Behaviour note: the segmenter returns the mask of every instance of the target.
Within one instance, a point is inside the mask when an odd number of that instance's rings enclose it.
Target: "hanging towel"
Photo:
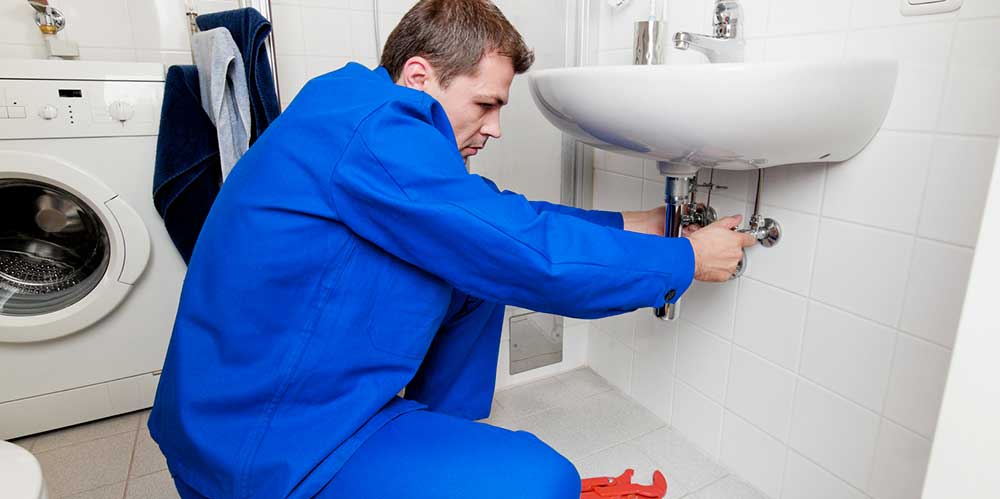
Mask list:
[[[168,69],[165,85],[156,155],[153,189],[154,204],[172,240],[185,262],[189,261],[196,241],[210,209],[220,189],[221,179],[221,166],[216,128],[202,107],[198,70],[193,66],[173,66]]]
[[[227,177],[229,172],[248,148],[251,125],[250,107],[246,77],[243,62],[238,48],[232,38],[229,31],[223,28],[217,28],[195,34],[192,39],[192,47],[195,61],[200,77],[200,94],[203,107],[217,129],[218,142],[223,180]]]
[[[244,62],[251,106],[252,118],[251,145],[268,126],[280,113],[280,107],[276,93],[274,79],[265,48],[265,41],[271,30],[271,24],[256,9],[246,8],[197,16],[196,22],[200,30],[205,31],[221,27],[229,30],[233,39],[238,46]]]

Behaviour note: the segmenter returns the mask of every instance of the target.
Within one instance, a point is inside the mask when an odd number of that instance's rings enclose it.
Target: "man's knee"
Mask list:
[[[570,461],[533,435],[523,432],[516,432],[521,439],[520,460],[515,465],[521,471],[521,475],[531,487],[526,495],[518,496],[526,499],[578,499],[580,494],[580,477],[575,467]]]

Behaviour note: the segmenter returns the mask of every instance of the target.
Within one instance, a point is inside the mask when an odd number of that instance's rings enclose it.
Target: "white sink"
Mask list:
[[[702,167],[741,170],[801,163],[843,162],[861,151],[882,125],[892,100],[898,67],[894,60],[861,60],[777,63],[635,66],[601,66],[555,69],[534,72],[531,79],[532,95],[545,116],[559,128],[586,143],[607,150],[660,161],[662,174],[688,174]]]

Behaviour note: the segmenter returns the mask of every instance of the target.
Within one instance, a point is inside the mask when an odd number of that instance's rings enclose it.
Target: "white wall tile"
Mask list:
[[[918,232],[919,235],[970,247],[975,245],[981,223],[983,210],[993,170],[997,146],[996,139],[939,136],[935,139],[927,190],[922,208]],[[954,216],[958,212],[962,216]]]
[[[932,147],[932,137],[928,135],[883,131],[858,155],[847,162],[829,167],[827,176],[823,209],[823,215],[893,230],[912,233],[917,227]],[[877,202],[879,210],[872,210],[872,201]]]
[[[307,58],[304,56],[282,56],[278,66],[277,76],[281,90],[282,96],[282,103],[283,109],[289,105],[308,80],[307,73]]]
[[[768,34],[789,34],[809,32],[819,32],[843,30],[847,29],[850,22],[851,0],[772,0],[771,5],[768,28]]]
[[[722,406],[712,401],[683,382],[676,382],[672,410],[671,425],[689,440],[703,451],[713,457],[718,457],[723,413]]]
[[[665,185],[662,183],[658,183],[654,181],[644,180],[643,182],[642,209],[647,210],[664,206],[665,192],[664,193]]]
[[[57,6],[63,13],[67,20],[66,28],[61,32],[61,36],[69,40],[75,41],[82,47],[121,48],[133,48],[133,30],[125,0],[94,0],[86,2],[60,2]]]
[[[370,11],[353,11],[350,13],[351,23],[352,54],[355,59],[374,59],[376,55],[376,49],[374,37],[374,26],[373,13]]]
[[[605,151],[598,149],[594,149],[594,168],[639,178],[643,177],[644,160],[640,158]],[[661,175],[660,180],[664,180]]]
[[[954,65],[948,77],[942,115],[939,126],[940,131],[963,134],[1000,135],[1000,99],[995,99],[996,95],[1000,95],[1000,70],[992,69],[980,69],[968,66]]]
[[[131,23],[134,44],[132,48],[164,50],[190,50],[190,35],[183,2],[176,0],[127,0],[128,15]]]
[[[723,340],[682,319],[679,325],[678,344],[676,365],[677,377],[716,401],[720,402],[724,400],[724,396],[729,365],[731,343]]]
[[[639,357],[637,354],[631,377],[631,390],[629,394],[636,400],[666,423],[670,423],[671,411],[671,404],[673,396],[674,379],[668,370],[664,369],[662,364],[647,356]]]
[[[1000,16],[1000,4],[994,0],[964,0],[960,13],[960,17],[964,19],[970,18],[992,16]]]
[[[928,438],[933,436],[941,404],[950,361],[951,351],[906,335],[900,335],[897,344],[887,399],[885,405],[884,416]]]
[[[762,36],[768,34],[768,19],[771,14],[773,0],[741,0],[741,4],[743,8],[744,21],[743,26],[745,36],[750,38]],[[676,0],[683,2],[687,0]],[[710,2],[709,7],[712,7]]]
[[[598,210],[619,211],[631,211],[640,210],[643,190],[643,183],[641,179],[608,172],[600,170],[594,170],[594,188],[593,207]]]
[[[707,0],[669,0],[668,5],[667,21],[668,25],[668,33],[673,33],[679,31],[685,31],[699,33],[707,33],[711,26],[712,4]]]
[[[734,339],[737,344],[785,368],[793,371],[797,369],[807,307],[805,298],[745,277],[741,282],[740,292],[738,298],[736,322]]]
[[[866,495],[846,483],[810,461],[793,451],[789,451],[788,462],[784,475],[784,484],[782,490],[782,499],[867,499]]]
[[[847,37],[846,33],[824,33],[805,35],[767,39],[764,59],[769,62],[792,61],[810,61],[820,59],[840,59],[843,55]]]
[[[663,321],[656,318],[649,310],[641,310],[637,319],[635,339],[635,346],[636,358],[658,366],[671,374],[675,372],[675,366],[678,330],[678,321]]]
[[[931,131],[935,129],[943,95],[952,40],[955,28],[954,23],[932,23],[883,29],[856,31],[849,34],[846,53],[848,57],[887,57],[900,61],[900,71],[894,97],[884,126],[890,129]]]
[[[272,7],[273,30],[274,34],[277,54],[283,60],[283,55],[301,55],[306,53],[305,46],[305,32],[302,15],[302,7],[295,5],[283,5],[279,4]]]
[[[784,444],[756,428],[731,412],[725,412],[721,446],[721,459],[722,463],[759,490],[771,497],[779,497],[787,450]]]
[[[790,443],[793,448],[856,487],[863,488],[867,483],[874,455],[879,423],[879,416],[805,380],[801,380],[797,389],[790,436]]]
[[[620,391],[628,393],[630,388],[629,384],[632,370],[633,354],[632,350],[599,330],[591,327],[588,348],[588,362],[592,370],[607,380]]]
[[[796,381],[795,375],[737,346],[733,351],[725,407],[783,442],[787,440]]]
[[[876,412],[881,412],[891,370],[892,357],[897,334],[894,330],[814,302],[810,304],[803,345],[801,366],[799,372],[811,380],[852,400]]]
[[[41,46],[43,42],[42,36],[34,21],[34,10],[26,1],[12,0],[5,0],[0,3],[0,42],[18,44],[33,44]]]
[[[353,56],[353,46],[351,34],[351,11],[336,9],[309,7],[302,7],[302,16],[305,48],[307,55],[332,56],[340,56],[349,57]]]
[[[1000,56],[995,49],[1000,43],[1000,19],[984,19],[980,20],[965,21],[958,23],[952,54],[952,62],[956,65],[983,67],[994,69],[1000,69]]]
[[[782,237],[780,243],[770,248],[765,248],[758,245],[748,249],[749,262],[746,275],[769,284],[804,295],[809,291],[816,250],[817,234],[819,230],[819,217],[772,207],[765,206],[760,212],[764,216],[776,220],[782,226]]]
[[[908,499],[921,497],[931,448],[931,441],[883,419],[878,442],[872,477],[868,492],[876,499]]]
[[[648,310],[641,310],[635,312],[611,316],[596,320],[592,322],[593,326],[615,340],[630,348],[634,346],[634,341],[637,317],[639,313],[645,312],[652,313]]]
[[[346,57],[333,57],[311,56],[307,56],[306,77],[311,79],[336,70],[342,69],[347,63],[351,62],[351,59]]]
[[[738,285],[738,281],[733,280],[723,283],[693,282],[683,296],[680,306],[680,317],[701,327],[708,331],[724,338],[732,339],[733,323]]]
[[[900,328],[927,340],[948,347],[953,346],[965,296],[973,255],[973,250],[918,239],[914,249],[914,255],[910,271],[910,280],[907,288]]]
[[[805,212],[811,214],[819,214],[823,197],[826,172],[826,167],[822,165],[811,165],[807,166],[795,165],[795,166],[767,168],[764,172],[764,184],[763,201],[765,205]]]
[[[823,302],[832,304],[886,325],[895,325],[900,317],[913,242],[913,237],[831,220],[823,220],[816,257],[816,264],[811,296]]]

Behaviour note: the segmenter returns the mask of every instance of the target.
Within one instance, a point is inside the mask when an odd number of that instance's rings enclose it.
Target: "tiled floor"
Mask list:
[[[584,477],[616,475],[629,467],[636,469],[636,481],[650,483],[653,469],[663,470],[668,482],[668,499],[766,499],[762,495],[734,477],[699,451],[650,412],[613,388],[590,370],[583,369],[497,393],[489,423],[507,428],[530,431],[572,460]],[[34,453],[41,463],[52,499],[156,499],[177,498],[163,458],[145,427],[148,412],[144,411],[21,439],[16,442]]]

